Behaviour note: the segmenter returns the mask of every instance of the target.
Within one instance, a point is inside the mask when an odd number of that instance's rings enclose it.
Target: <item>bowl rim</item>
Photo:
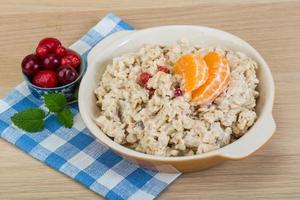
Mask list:
[[[77,78],[73,81],[72,82],[65,85],[62,85],[58,87],[45,88],[34,85],[30,80],[26,74],[21,70],[23,78],[27,84],[34,88],[41,90],[58,90],[66,88],[71,86],[75,84],[82,78],[85,73],[87,69],[87,67],[85,63],[85,61],[81,55],[74,50],[69,48],[66,48],[66,49],[75,53],[80,57],[80,60],[81,62],[79,67],[81,68],[81,72]]]
[[[272,111],[274,100],[274,95],[275,91],[274,82],[269,66],[259,52],[247,42],[236,36],[230,33],[217,29],[204,26],[188,25],[168,25],[166,26],[160,26],[147,28],[145,29],[130,31],[130,33],[122,37],[118,38],[109,45],[111,46],[104,49],[115,48],[119,45],[124,44],[128,40],[132,39],[137,34],[143,34],[149,31],[157,29],[173,29],[180,28],[201,29],[205,31],[211,31],[216,32],[219,34],[224,34],[237,42],[241,43],[245,46],[244,48],[250,49],[255,55],[263,64],[259,66],[264,68],[268,79],[266,82],[271,88],[269,96],[267,96],[260,115],[257,119],[252,127],[240,138],[234,142],[227,145],[218,149],[205,153],[187,156],[166,157],[162,156],[152,155],[140,152],[126,147],[122,145],[115,142],[110,138],[98,127],[97,132],[102,134],[105,138],[98,137],[98,135],[93,132],[94,126],[97,126],[94,121],[86,111],[84,105],[83,101],[84,97],[82,97],[81,93],[84,89],[84,84],[87,80],[89,73],[89,67],[79,87],[79,94],[78,98],[79,108],[82,118],[85,123],[87,127],[94,136],[104,144],[115,151],[121,154],[129,157],[133,157],[142,160],[148,160],[166,162],[173,162],[195,160],[202,159],[214,156],[218,156],[230,159],[229,157],[223,154],[226,149],[232,148],[236,145],[242,141],[246,140],[248,133],[256,127],[262,125],[263,121],[270,117],[273,119],[272,115]],[[274,132],[274,129],[269,135],[268,141],[270,139]],[[260,148],[264,143],[257,148],[253,150],[253,152]],[[89,52],[92,53],[93,49]],[[247,157],[247,155],[243,157]]]

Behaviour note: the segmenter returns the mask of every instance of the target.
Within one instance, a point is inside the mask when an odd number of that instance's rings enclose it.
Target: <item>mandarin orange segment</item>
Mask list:
[[[198,104],[210,103],[226,89],[229,83],[230,79],[230,70],[228,62],[226,58],[222,55],[215,52],[209,52],[204,58],[205,61],[208,67],[208,78],[206,82],[198,88],[192,92],[192,101]]]
[[[204,84],[208,77],[208,68],[204,60],[200,55],[191,54],[187,54],[182,56],[178,59],[174,65],[174,72],[177,74],[182,75],[184,82],[184,88],[185,92],[191,92],[199,87],[203,84]]]

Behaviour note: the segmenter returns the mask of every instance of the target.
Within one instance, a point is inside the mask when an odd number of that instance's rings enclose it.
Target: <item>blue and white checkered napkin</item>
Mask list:
[[[118,199],[148,200],[154,198],[176,178],[180,174],[173,174],[159,173],[140,168],[119,156],[105,146],[99,143],[89,132],[86,128],[80,116],[77,104],[70,107],[75,117],[73,129],[67,129],[62,127],[54,117],[50,115],[46,120],[46,128],[41,132],[30,134],[22,131],[13,126],[10,117],[15,113],[30,107],[34,107],[41,106],[41,102],[35,99],[27,88],[26,84],[23,82],[0,101],[0,136],[35,158],[45,163],[51,167],[69,176],[95,192],[109,199]],[[107,36],[115,32],[123,30],[133,30],[131,26],[112,14],[108,14],[95,26],[90,30],[78,41],[74,43],[71,47],[82,55],[85,59],[90,49]]]

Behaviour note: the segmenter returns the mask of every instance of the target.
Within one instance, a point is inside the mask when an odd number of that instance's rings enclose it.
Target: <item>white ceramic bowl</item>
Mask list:
[[[271,138],[276,128],[272,113],[274,94],[274,82],[269,68],[267,64],[260,54],[251,46],[246,42],[239,38],[231,34],[219,30],[206,27],[196,26],[163,26],[135,31],[124,31],[113,34],[94,47],[88,56],[88,64],[87,71],[82,80],[79,91],[79,107],[81,115],[86,125],[91,132],[98,140],[126,158],[143,167],[166,172],[180,172],[196,171],[213,166],[225,160],[233,160],[245,158],[257,150]],[[260,81],[258,88],[260,95],[258,100],[256,109],[258,117],[256,122],[246,134],[236,141],[222,148],[204,154],[181,157],[163,157],[144,154],[125,147],[116,143],[100,130],[100,128],[95,124],[94,120],[99,114],[99,109],[96,105],[96,99],[94,91],[106,66],[114,57],[131,52],[136,52],[144,43],[163,44],[173,44],[182,38],[186,38],[193,44],[197,44],[203,46],[219,46],[228,48],[234,51],[239,51],[244,53],[254,59],[259,64],[258,73],[258,77]]]

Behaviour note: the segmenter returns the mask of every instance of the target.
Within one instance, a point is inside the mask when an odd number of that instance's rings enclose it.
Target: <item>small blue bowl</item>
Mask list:
[[[68,102],[77,99],[77,95],[75,93],[86,70],[86,66],[85,62],[82,57],[78,54],[79,55],[81,60],[81,64],[79,70],[79,77],[74,81],[66,85],[61,86],[52,88],[44,88],[33,85],[27,76],[23,73],[22,72],[25,82],[26,82],[29,89],[33,95],[34,96],[38,99],[41,100],[43,99],[43,95],[49,93],[62,93],[66,98]]]

